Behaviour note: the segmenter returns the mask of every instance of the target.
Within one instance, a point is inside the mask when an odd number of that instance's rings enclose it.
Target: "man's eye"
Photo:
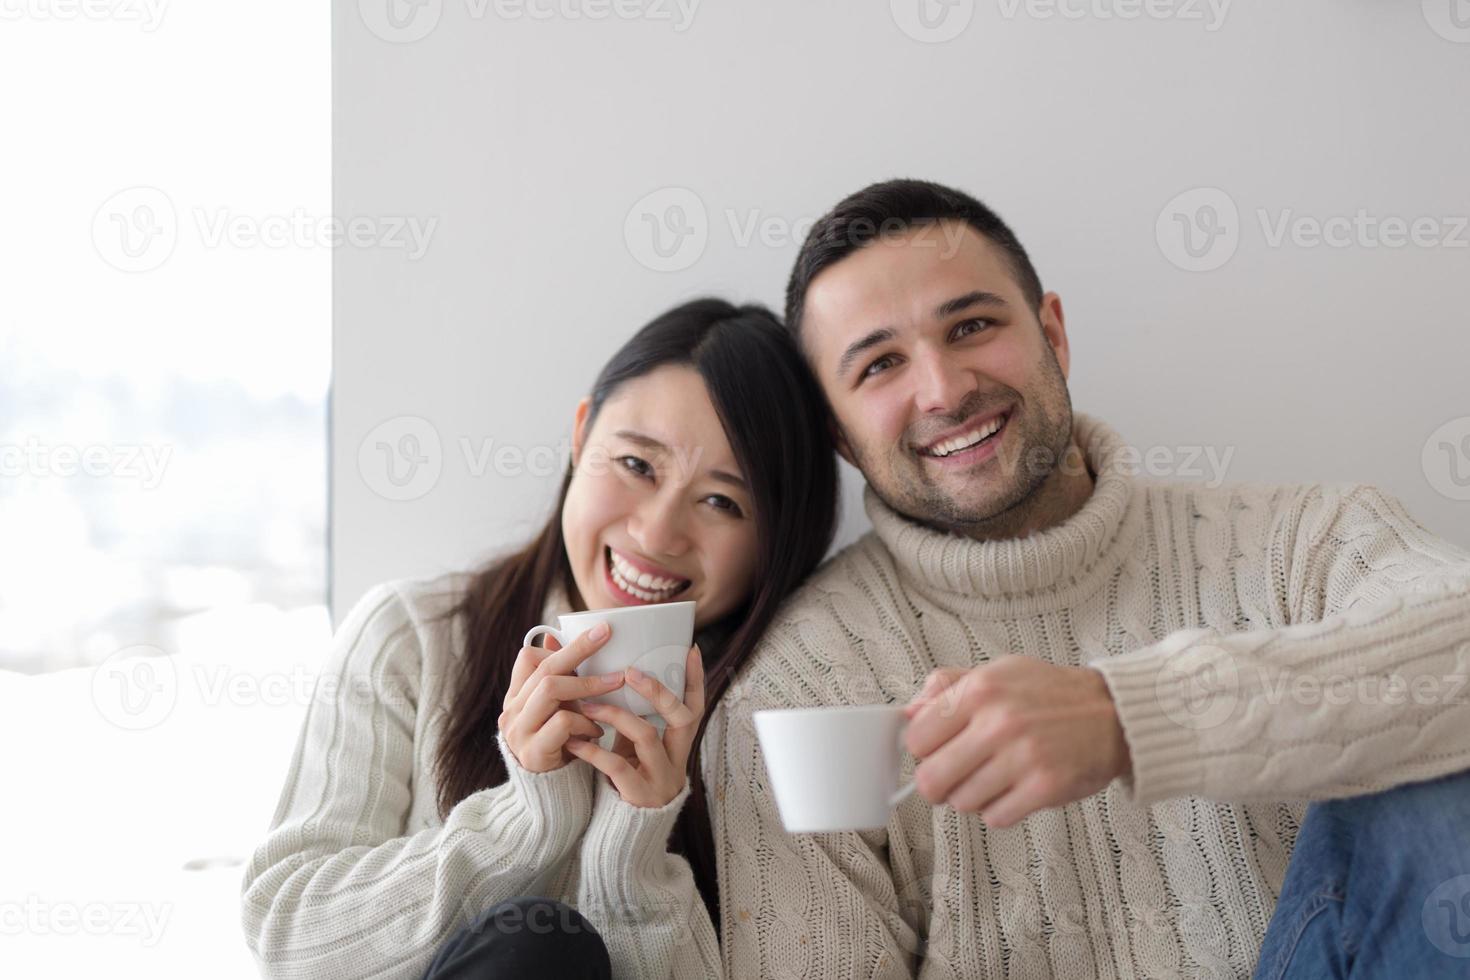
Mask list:
[[[617,462],[636,475],[647,477],[652,475],[652,468],[646,461],[638,457],[630,455],[617,457]]]
[[[983,318],[976,318],[963,321],[957,325],[953,333],[956,339],[978,332],[992,325],[993,321]]]
[[[894,360],[893,355],[886,355],[873,362],[864,369],[862,376],[864,378],[872,377],[891,366]]]
[[[734,516],[738,517],[743,516],[743,511],[735,501],[728,497],[723,495],[716,494],[705,498],[712,506],[719,510],[727,512]]]

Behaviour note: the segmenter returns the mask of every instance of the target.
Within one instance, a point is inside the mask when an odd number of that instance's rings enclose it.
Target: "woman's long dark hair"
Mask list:
[[[590,431],[602,406],[621,385],[665,365],[687,365],[700,373],[752,496],[758,546],[752,593],[739,609],[699,633],[705,664],[707,705],[688,764],[690,795],[678,819],[669,849],[686,857],[717,930],[720,922],[713,838],[699,764],[701,743],[709,717],[740,665],[749,657],[783,599],[817,566],[831,543],[837,519],[837,473],[822,394],[791,336],[767,308],[704,297],[676,307],[646,325],[612,357],[594,383],[585,431]],[[446,616],[466,615],[466,647],[437,759],[439,812],[442,819],[461,800],[480,789],[502,784],[508,776],[495,742],[497,722],[524,631],[541,621],[549,594],[558,586],[567,597],[577,594],[562,536],[561,512],[573,474],[567,472],[553,512],[542,530],[521,551],[496,559],[475,574],[463,598]]]

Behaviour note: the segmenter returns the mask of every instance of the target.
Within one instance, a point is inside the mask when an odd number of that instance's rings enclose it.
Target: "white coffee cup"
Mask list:
[[[915,790],[913,781],[899,788],[905,719],[902,703],[756,711],[753,717],[776,802],[786,831],[794,833],[881,829],[886,825],[896,805]]]
[[[592,676],[623,671],[633,667],[655,678],[682,700],[684,693],[686,657],[692,644],[696,602],[692,601],[621,607],[565,614],[558,617],[559,628],[540,624],[526,633],[522,646],[530,646],[535,638],[544,634],[553,635],[564,648],[596,624],[606,622],[611,626],[611,636],[600,649],[576,668],[577,675]],[[621,706],[640,716],[658,716],[658,710],[627,683],[611,693],[583,699]]]

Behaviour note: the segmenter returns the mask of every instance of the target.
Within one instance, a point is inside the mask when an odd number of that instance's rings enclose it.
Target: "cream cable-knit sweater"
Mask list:
[[[638,838],[589,831],[582,852],[630,854],[623,874],[586,879],[581,894],[675,915],[658,933],[640,937],[636,920],[594,920],[615,950],[620,976],[1035,978],[1250,976],[1309,800],[1368,792],[1470,768],[1470,553],[1432,538],[1392,497],[1370,486],[1201,486],[1137,481],[1126,474],[1119,436],[1097,419],[1076,415],[1077,436],[1098,479],[1089,501],[1063,524],[1023,539],[979,543],[921,528],[866,496],[874,531],[832,559],[793,599],[710,721],[704,777],[713,790],[721,883],[722,957],[714,959],[711,925],[693,896],[685,863],[662,852],[669,824],[647,819]],[[980,819],[910,797],[881,832],[791,836],[781,828],[749,716],[760,708],[907,700],[935,667],[977,665],[1008,653],[1100,669],[1114,695],[1132,753],[1133,775],[1084,800],[1033,815],[1009,829],[988,830]]]
[[[432,767],[452,663],[463,651],[461,623],[428,624],[468,581],[464,573],[377,586],[356,605],[337,632],[267,837],[254,854],[243,880],[242,918],[248,943],[270,977],[420,977],[441,941],[488,906],[518,894],[557,896],[579,907],[605,937],[617,977],[1090,976],[1248,976],[1276,897],[1306,800],[1362,792],[1470,767],[1470,554],[1433,539],[1391,498],[1371,488],[1141,484],[1119,469],[1116,433],[1079,413],[1077,431],[1099,480],[1091,498],[1068,522],[1026,539],[976,544],[916,527],[867,497],[875,531],[831,560],[794,598],[710,721],[703,760],[719,845],[724,949],[697,897],[687,863],[665,851],[684,794],[662,809],[632,808],[582,761],[545,775],[525,773],[506,752],[510,781],[467,797],[441,823],[435,813]],[[762,707],[907,700],[934,666],[976,664],[1006,652],[1099,667],[1110,682],[1133,754],[1134,774],[1091,798],[992,832],[976,818],[909,798],[883,833],[787,836],[779,825],[749,715]],[[1340,697],[1356,678],[1367,693]]]

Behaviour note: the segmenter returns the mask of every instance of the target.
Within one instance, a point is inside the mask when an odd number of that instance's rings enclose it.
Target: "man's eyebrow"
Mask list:
[[[1003,307],[1008,305],[1005,299],[997,294],[982,290],[976,290],[944,302],[937,306],[932,313],[936,319],[943,319],[976,305],[994,305]]]
[[[843,377],[857,358],[866,350],[892,339],[896,336],[896,331],[891,327],[883,327],[874,330],[851,344],[844,350],[837,367],[837,378]]]
[[[669,447],[662,442],[652,437],[634,430],[623,429],[616,431],[615,435],[651,451],[667,456],[670,452]],[[737,487],[743,490],[749,490],[746,482],[738,475],[722,470],[710,470],[711,478]]]

